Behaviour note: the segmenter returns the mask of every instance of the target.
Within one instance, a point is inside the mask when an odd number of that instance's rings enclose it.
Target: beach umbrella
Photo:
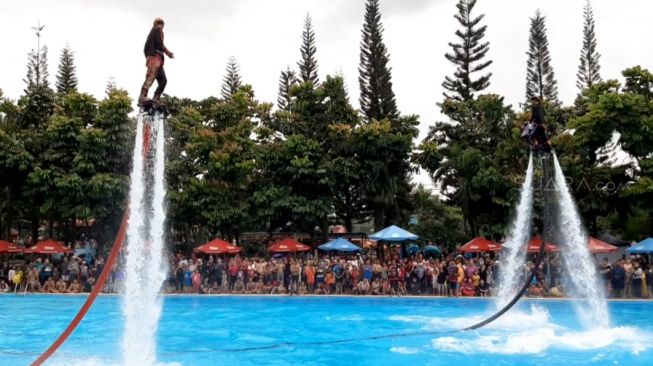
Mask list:
[[[56,254],[71,253],[75,251],[65,246],[61,242],[57,242],[51,239],[46,240],[42,241],[24,251],[27,254]]]
[[[631,254],[642,254],[653,253],[653,238],[648,238],[642,241],[627,249],[626,251]]]
[[[393,242],[411,240],[415,240],[419,239],[419,236],[394,225],[392,225],[380,231],[369,236],[369,238],[374,240],[381,241]]]
[[[209,255],[218,254],[216,255],[225,254],[235,254],[240,252],[241,250],[239,247],[235,246],[228,242],[218,238],[213,240],[193,249],[194,253],[211,254]]]
[[[537,253],[540,251],[540,247],[542,242],[542,240],[540,236],[535,236],[529,241],[527,251],[529,253]],[[545,252],[550,252],[559,251],[560,249],[554,244],[548,241],[545,245]]]
[[[503,248],[500,244],[493,242],[481,237],[476,237],[459,248],[459,251],[465,253],[485,252],[494,251],[499,251]]]
[[[6,241],[4,241],[0,240],[0,254],[11,253],[22,253],[24,249],[21,247],[13,243]]]
[[[428,255],[437,256],[441,254],[441,249],[437,246],[431,245],[427,245],[429,246],[425,246],[423,250],[424,255]]]
[[[307,251],[311,250],[311,247],[295,240],[291,238],[285,238],[277,242],[276,242],[268,247],[268,251],[275,253],[300,252],[303,251]]]
[[[415,255],[420,251],[419,246],[415,244],[410,244],[406,249],[408,254],[411,255]]]
[[[342,238],[337,239],[333,240],[319,246],[318,249],[325,251],[338,251],[353,252],[362,250],[361,248],[347,240]]]
[[[592,237],[590,237],[588,241],[588,246],[591,253],[608,253],[613,252],[618,250],[618,248],[617,247]]]

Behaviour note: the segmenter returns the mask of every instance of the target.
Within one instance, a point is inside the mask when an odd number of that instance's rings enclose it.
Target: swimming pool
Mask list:
[[[481,319],[494,308],[491,301],[479,299],[313,297],[214,297],[172,296],[165,298],[163,315],[159,326],[157,358],[161,364],[200,365],[534,365],[562,363],[569,365],[602,365],[606,364],[637,365],[653,364],[653,302],[613,302],[609,304],[612,321],[611,329],[582,331],[570,301],[522,301],[515,309],[485,329],[464,333],[448,332]],[[0,296],[0,366],[28,365],[42,352],[67,324],[84,300],[83,296]],[[55,354],[51,365],[120,365],[122,327],[121,298],[101,296],[69,341]],[[333,340],[425,331],[435,334],[324,345],[305,344],[315,341]],[[294,343],[279,348],[234,352],[228,350],[275,345],[283,342]]]

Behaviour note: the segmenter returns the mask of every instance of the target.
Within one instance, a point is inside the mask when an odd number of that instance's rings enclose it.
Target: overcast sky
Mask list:
[[[177,58],[166,62],[169,94],[199,99],[219,93],[226,63],[230,55],[237,58],[244,82],[252,84],[259,100],[276,102],[279,72],[288,65],[294,68],[300,56],[299,47],[304,15],[311,13],[316,34],[319,72],[322,81],[327,74],[343,73],[353,104],[358,107],[358,76],[359,48],[365,0],[201,0],[197,1],[155,0],[0,0],[0,47],[1,51],[0,87],[9,98],[18,98],[24,87],[27,53],[36,46],[36,37],[30,27],[36,25],[38,19],[46,25],[41,42],[49,47],[50,82],[54,83],[60,50],[68,43],[75,50],[80,90],[102,97],[108,77],[114,77],[117,84],[136,97],[145,75],[143,44],[154,18],[159,15],[165,19],[165,43]],[[421,115],[421,138],[431,125],[441,117],[435,104],[442,99],[441,82],[455,69],[443,58],[458,26],[454,18],[456,0],[381,0],[385,42],[389,51],[395,92],[401,113]],[[489,57],[495,62],[489,68],[493,75],[488,91],[504,95],[509,103],[515,105],[524,99],[529,20],[538,7],[546,17],[552,61],[563,103],[571,103],[577,92],[575,85],[582,34],[584,0],[478,0],[476,14],[486,13],[484,22],[488,27],[486,38],[490,43]],[[653,68],[653,22],[649,19],[653,9],[652,0],[593,0],[602,78],[619,78],[623,68],[636,65]]]

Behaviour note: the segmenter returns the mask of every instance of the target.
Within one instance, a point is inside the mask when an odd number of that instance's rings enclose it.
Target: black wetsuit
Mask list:
[[[545,115],[543,106],[534,102],[531,108],[531,116],[530,123],[525,126],[525,130],[522,134],[522,138],[535,148],[549,149],[548,139],[548,136],[545,125]]]

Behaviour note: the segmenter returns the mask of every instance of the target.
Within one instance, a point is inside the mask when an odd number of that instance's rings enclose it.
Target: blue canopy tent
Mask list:
[[[646,254],[653,253],[653,238],[648,238],[627,249],[626,251],[631,254]]]
[[[405,241],[414,241],[419,239],[419,236],[401,228],[393,225],[371,235],[370,238],[379,242],[398,242],[402,243],[402,256],[405,256],[406,252]],[[380,247],[382,248],[382,244]]]
[[[325,251],[335,251],[352,252],[361,251],[361,248],[347,240],[342,238],[337,239],[333,240],[319,246],[318,245],[318,249]]]

